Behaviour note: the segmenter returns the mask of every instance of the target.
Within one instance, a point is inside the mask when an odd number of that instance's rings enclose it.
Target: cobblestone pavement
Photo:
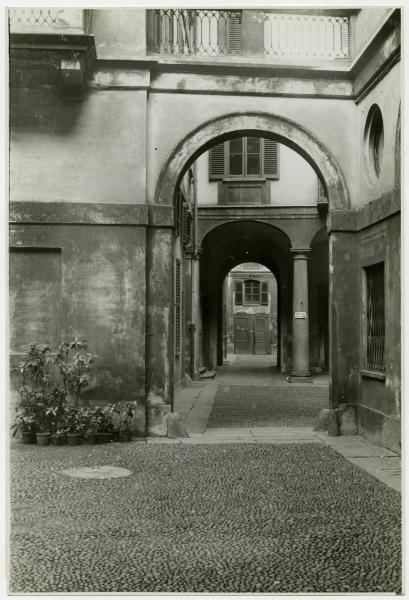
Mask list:
[[[14,444],[11,450],[11,556],[10,591],[14,593],[100,592],[266,592],[270,593],[367,592],[400,593],[400,496],[322,444],[280,444],[148,445],[141,442],[127,444],[44,448]],[[103,465],[121,467],[133,471],[129,477],[106,479],[76,479],[61,472],[66,469]]]
[[[284,426],[300,427],[313,425],[321,408],[328,408],[328,390],[326,386],[318,386],[310,384],[301,387],[295,385],[268,387],[264,386],[220,385],[216,395],[208,426],[209,428],[222,427],[242,427],[255,426],[259,427]]]

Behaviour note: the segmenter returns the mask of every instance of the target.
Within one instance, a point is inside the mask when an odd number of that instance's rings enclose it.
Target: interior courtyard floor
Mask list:
[[[242,356],[221,368],[215,379],[195,382],[177,395],[175,406],[187,423],[190,436],[174,439],[159,437],[122,444],[41,447],[13,441],[10,453],[10,563],[9,590],[13,593],[274,593],[401,593],[400,457],[392,452],[375,446],[358,436],[329,437],[326,432],[313,432],[312,415],[329,397],[326,383],[291,385],[264,358],[253,371]]]

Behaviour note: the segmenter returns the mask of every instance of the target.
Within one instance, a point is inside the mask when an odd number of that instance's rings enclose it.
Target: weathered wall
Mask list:
[[[359,252],[361,273],[360,280],[362,304],[361,343],[361,369],[366,370],[365,357],[365,328],[364,267],[384,261],[385,269],[385,376],[383,380],[372,377],[367,373],[361,375],[361,380],[359,400],[359,421],[361,429],[368,438],[380,445],[400,451],[400,219],[398,214],[390,218],[365,229],[360,234]]]
[[[143,58],[146,54],[146,10],[138,8],[127,8],[123,7],[119,10],[116,8],[93,9],[89,32],[94,35],[97,55],[99,59],[128,60]]]
[[[361,8],[356,15],[351,16],[351,36],[350,34],[351,52],[352,58],[354,58],[362,52],[368,42],[376,33],[387,18],[391,11],[391,8],[385,7],[372,7],[368,8]]]
[[[48,83],[42,86],[37,83],[31,87],[12,87],[10,91],[11,116],[10,163],[10,200],[15,201],[37,201],[136,203],[145,203],[146,157],[146,91],[116,91],[110,90],[90,91],[83,100],[68,100],[58,88],[48,88]]]
[[[145,391],[145,227],[68,225],[40,225],[14,225],[11,230],[10,239],[12,250],[10,260],[11,297],[10,301],[11,321],[11,351],[24,352],[32,341],[46,342],[54,346],[61,341],[68,341],[76,336],[89,340],[89,351],[96,355],[95,370],[105,369],[122,380],[119,396],[108,386],[97,386],[90,395],[100,401],[135,399],[143,404]],[[144,423],[140,423],[140,433],[144,431]]]
[[[317,204],[318,190],[318,180],[315,172],[309,164],[299,155],[294,151],[281,143],[279,146],[279,179],[268,183],[271,189],[271,204],[285,206],[308,206]],[[209,181],[209,154],[207,151],[196,160],[198,176],[198,191],[199,203],[202,205],[213,205],[217,204],[218,194],[218,182]]]
[[[308,130],[322,142],[333,156],[346,178],[352,204],[358,204],[360,200],[357,193],[358,175],[356,171],[356,157],[351,150],[357,139],[357,108],[353,102],[348,100],[309,98],[273,98],[257,97],[251,94],[251,88],[248,96],[221,95],[217,96],[188,94],[150,93],[148,113],[149,121],[148,127],[150,134],[148,142],[147,159],[150,164],[147,185],[148,198],[154,197],[157,182],[160,171],[176,146],[184,137],[209,120],[236,112],[261,112],[283,116],[289,118]],[[339,123],[342,123],[342,137],[349,140],[348,144],[340,143]]]
[[[395,174],[396,166],[395,162],[396,152],[398,116],[401,99],[401,76],[400,63],[392,68],[378,84],[364,99],[359,105],[359,140],[358,147],[360,172],[359,185],[361,205],[366,204],[392,190],[395,185]],[[384,129],[384,143],[382,163],[379,178],[371,173],[364,138],[365,126],[369,110],[373,104],[377,104],[381,110]]]

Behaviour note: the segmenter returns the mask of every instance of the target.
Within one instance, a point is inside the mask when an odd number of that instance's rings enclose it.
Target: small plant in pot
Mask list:
[[[66,414],[65,418],[67,431],[67,437],[68,445],[72,446],[81,444],[82,433],[84,426],[81,417],[81,412],[78,408],[72,407],[66,407]]]
[[[114,406],[106,406],[104,407],[98,407],[95,414],[95,419],[97,435],[97,441],[100,443],[107,443],[111,441],[113,434],[113,428],[112,417]]]
[[[22,441],[25,444],[31,444],[36,443],[36,422],[35,417],[32,411],[29,407],[22,407],[19,409],[16,408],[17,413],[16,414],[15,423],[11,427],[13,438],[18,434],[16,433],[21,433]]]
[[[94,357],[92,354],[85,352],[88,346],[88,341],[75,338],[72,342],[60,344],[56,353],[55,362],[59,370],[62,379],[64,391],[71,396],[72,403],[74,407],[78,407],[81,394],[82,391],[89,386],[90,382],[89,375]]]
[[[135,406],[133,402],[129,402],[121,406],[120,415],[120,430],[119,437],[121,442],[130,442],[132,437],[132,429],[134,414],[134,410]]]

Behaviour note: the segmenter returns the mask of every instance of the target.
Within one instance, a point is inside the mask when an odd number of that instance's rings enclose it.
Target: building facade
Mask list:
[[[213,369],[223,362],[223,282],[233,267],[246,262],[259,262],[272,272],[277,282],[277,358],[280,369],[295,378],[308,378],[315,369],[329,369],[331,409],[346,403],[354,408],[361,432],[376,443],[400,450],[400,10],[388,8],[278,10],[10,8],[10,356],[13,363],[32,341],[55,344],[76,334],[89,340],[99,368],[121,379],[120,398],[137,400],[140,407],[137,428],[140,435],[164,435],[175,392],[204,367]],[[100,386],[91,393],[103,402],[109,391]]]

